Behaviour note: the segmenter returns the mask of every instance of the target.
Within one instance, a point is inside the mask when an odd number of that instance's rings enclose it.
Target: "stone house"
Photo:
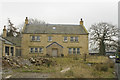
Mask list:
[[[83,24],[83,22],[82,18],[79,25],[74,25],[58,24],[43,24],[39,25],[31,24],[27,23],[29,22],[27,17],[26,16],[25,22],[24,29],[23,27],[21,46],[22,56],[43,56],[47,55],[52,56],[59,56],[63,55],[65,56],[69,55],[74,54],[78,55],[86,53],[86,54],[90,53],[88,51],[88,33]]]
[[[0,44],[2,44],[0,47],[0,49],[2,53],[1,52],[2,56],[21,56],[21,36],[16,36],[18,37],[10,36],[12,37],[7,36],[7,31],[6,26],[4,26],[3,33],[2,37],[0,37]]]
[[[15,56],[15,44],[12,42],[2,37],[0,37],[0,56]]]

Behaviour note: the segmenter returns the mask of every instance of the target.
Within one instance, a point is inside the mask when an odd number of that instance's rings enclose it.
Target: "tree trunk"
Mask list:
[[[101,41],[100,44],[99,54],[101,55],[105,55],[105,46],[104,41]]]

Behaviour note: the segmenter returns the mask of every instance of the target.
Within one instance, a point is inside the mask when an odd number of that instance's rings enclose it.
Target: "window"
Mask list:
[[[33,53],[33,48],[30,48],[30,52]]]
[[[78,41],[78,37],[75,37],[75,41],[77,42]]]
[[[40,36],[37,36],[37,41],[40,41]]]
[[[70,41],[74,41],[74,37],[72,37],[71,36]]]
[[[34,41],[35,40],[35,36],[30,36],[32,37],[32,41]]]
[[[64,41],[67,41],[67,37],[64,37]]]
[[[71,54],[72,54],[72,48],[68,48],[68,53]]]
[[[35,53],[39,52],[38,51],[38,48],[35,48]]]
[[[39,48],[39,52],[42,53],[43,52],[43,48]]]
[[[77,48],[77,54],[80,54],[80,48]]]
[[[52,37],[50,35],[48,38],[48,41],[52,41]]]
[[[73,48],[73,54],[76,54],[76,48]]]

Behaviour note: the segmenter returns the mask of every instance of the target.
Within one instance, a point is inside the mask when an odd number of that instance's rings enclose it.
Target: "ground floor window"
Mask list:
[[[34,47],[30,48],[30,53],[43,53],[43,48],[40,47],[36,48],[38,47]]]
[[[68,53],[71,54],[72,54],[72,48],[68,48]]]
[[[9,47],[7,46],[5,46],[5,54],[6,56],[9,55]]]
[[[68,53],[71,54],[80,54],[80,48],[68,48]]]

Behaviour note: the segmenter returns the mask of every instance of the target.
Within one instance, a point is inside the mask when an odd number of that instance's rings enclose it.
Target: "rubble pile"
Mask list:
[[[3,68],[14,68],[12,69],[17,68],[23,68],[21,67],[26,68],[27,68],[27,66],[35,65],[36,66],[45,65],[49,66],[52,65],[52,66],[56,65],[56,62],[49,59],[49,58],[35,57],[36,58],[30,57],[29,59],[25,59],[21,57],[13,57],[3,56],[2,59],[2,64]]]
[[[49,66],[50,65],[54,66],[55,64],[56,66],[56,62],[51,60],[48,58],[37,57],[37,58],[30,57],[29,60],[31,63],[37,66],[43,65],[46,64]]]
[[[2,58],[2,64],[3,68],[18,68],[32,65],[29,60],[21,58],[22,57],[10,57],[6,56],[8,57],[4,56]]]

